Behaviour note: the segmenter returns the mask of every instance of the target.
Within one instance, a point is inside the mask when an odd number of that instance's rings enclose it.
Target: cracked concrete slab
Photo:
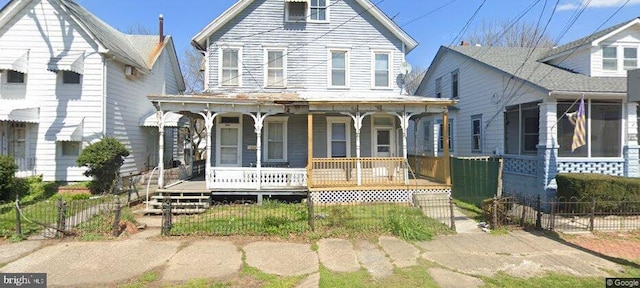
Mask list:
[[[318,254],[320,262],[329,270],[337,272],[353,272],[357,271],[361,268],[358,262],[356,254],[353,249],[353,245],[348,240],[342,239],[323,239],[317,242],[318,248]]]
[[[391,258],[395,266],[401,268],[415,266],[417,265],[417,260],[420,255],[420,250],[414,246],[404,241],[394,237],[382,236],[379,240],[380,245],[383,249]]]
[[[0,264],[8,263],[15,260],[36,250],[43,246],[43,241],[22,241],[24,242],[5,244],[7,245],[0,245]]]
[[[284,276],[295,276],[313,273],[318,271],[319,267],[319,262],[317,253],[312,251],[309,244],[301,244],[278,242],[254,242],[243,247],[246,257],[246,263],[250,266],[254,267],[266,273]]]
[[[431,276],[441,288],[453,288],[464,287],[473,288],[482,286],[484,283],[481,279],[459,273],[452,271],[440,268],[430,268],[428,271]]]
[[[392,275],[394,267],[389,258],[386,257],[385,253],[381,250],[376,245],[366,241],[358,241],[355,246],[356,253],[359,261],[362,266],[367,269],[370,274],[375,278],[383,278]]]
[[[296,288],[315,288],[319,287],[320,278],[320,274],[319,273],[315,273],[310,275],[297,285],[296,284]]]
[[[242,254],[236,246],[230,242],[212,241],[200,241],[193,243],[177,252],[168,263],[162,278],[163,281],[177,282],[178,281],[186,281],[196,278],[222,278],[233,275],[242,269]]]

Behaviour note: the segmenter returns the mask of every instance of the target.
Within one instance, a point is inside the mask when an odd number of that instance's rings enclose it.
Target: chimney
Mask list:
[[[164,21],[163,16],[161,13],[159,16],[159,44],[162,44],[164,41],[164,30],[163,23]]]
[[[462,40],[460,46],[469,46],[469,43],[463,40],[463,42]]]

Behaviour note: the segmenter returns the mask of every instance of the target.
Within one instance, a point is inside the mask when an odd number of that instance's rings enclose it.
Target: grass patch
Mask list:
[[[420,260],[417,266],[405,268],[395,268],[393,274],[387,277],[380,279],[374,279],[367,270],[362,269],[355,272],[345,273],[334,272],[321,265],[320,268],[320,287],[382,287],[396,287],[400,288],[413,287],[439,287],[428,272],[428,269],[436,266],[428,261]]]
[[[132,282],[124,285],[118,286],[121,288],[140,288],[149,286],[151,283],[155,282],[159,279],[159,275],[157,271],[150,271],[143,274],[139,277],[139,278]]]
[[[542,276],[529,278],[525,279],[508,275],[503,272],[501,272],[492,277],[484,277],[482,278],[486,285],[485,287],[601,287],[605,286],[604,278],[598,277],[580,277],[557,273],[548,273]]]
[[[491,235],[498,236],[508,235],[510,231],[507,227],[501,226],[495,229],[492,229],[490,232]]]
[[[261,283],[260,287],[271,288],[278,288],[293,287],[302,280],[306,276],[288,276],[288,277],[269,274],[263,272],[255,268],[245,265],[244,266],[240,274],[241,277],[246,277],[253,278],[257,280]]]
[[[82,241],[95,241],[113,238],[114,237],[113,233],[115,218],[115,211],[111,211],[109,212],[96,214],[87,221],[79,225],[76,230]],[[119,233],[125,232],[127,225],[136,224],[135,216],[134,216],[129,207],[122,207],[120,217]]]
[[[484,217],[484,213],[482,209],[479,207],[471,203],[465,202],[461,200],[457,199],[454,199],[454,204],[463,214],[471,219],[475,220],[476,222],[480,222],[485,221]]]

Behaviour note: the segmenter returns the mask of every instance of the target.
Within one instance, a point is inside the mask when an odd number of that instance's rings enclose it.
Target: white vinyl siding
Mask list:
[[[220,78],[219,86],[227,87],[229,86],[233,87],[237,87],[242,86],[242,71],[241,67],[242,55],[242,49],[238,47],[220,47],[219,58],[221,64],[219,74],[219,80]]]
[[[330,65],[328,78],[330,82],[329,83],[329,87],[334,88],[349,88],[349,50],[329,50],[329,61]]]
[[[392,77],[391,63],[393,63],[392,57],[392,53],[389,51],[372,51],[372,85],[374,89],[379,88],[391,88],[392,81]]]
[[[264,133],[265,137],[264,142],[265,150],[264,161],[269,162],[286,162],[288,157],[287,148],[288,144],[288,117],[269,117],[265,119],[264,126]]]

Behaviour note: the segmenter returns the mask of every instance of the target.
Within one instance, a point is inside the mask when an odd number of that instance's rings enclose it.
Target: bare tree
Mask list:
[[[199,51],[192,47],[183,51],[182,58],[180,62],[186,86],[186,93],[188,94],[201,93],[203,89],[204,79],[204,69],[203,65],[204,57]]]
[[[420,84],[426,73],[426,69],[425,69],[421,67],[414,67],[411,72],[407,74],[404,80],[406,84],[405,86],[406,92],[410,95],[414,95],[417,89]]]
[[[128,27],[126,31],[124,31],[124,33],[132,35],[153,35],[154,33],[145,26],[139,23],[135,26],[132,26]]]
[[[552,47],[554,43],[550,36],[543,31],[543,28],[539,27],[534,23],[526,22],[520,22],[513,25],[507,21],[499,22],[495,21],[490,22],[484,21],[464,38],[472,45],[492,46],[513,47],[525,47],[529,48],[538,47]]]

